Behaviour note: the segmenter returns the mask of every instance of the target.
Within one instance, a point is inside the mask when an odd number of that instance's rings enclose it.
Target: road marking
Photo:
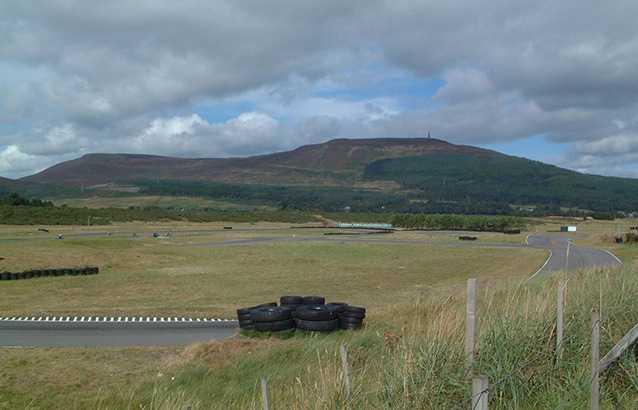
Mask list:
[[[553,254],[551,250],[549,250],[550,255],[549,256],[548,258],[539,270],[531,276],[531,277],[527,279],[530,280],[537,276],[545,267],[552,257]]]
[[[110,323],[127,322],[194,322],[223,322],[236,321],[235,319],[221,318],[217,318],[183,317],[179,318],[175,317],[100,317],[70,316],[66,317],[58,316],[51,317],[47,316],[48,317],[0,317],[0,321],[36,322],[84,322],[88,323],[93,322],[106,322]]]
[[[607,253],[611,256],[617,261],[621,264],[623,264],[623,262],[617,257],[614,254],[607,250],[600,248],[589,247],[587,246],[577,244],[573,244],[573,245],[578,246],[584,248],[599,250],[603,251]]]

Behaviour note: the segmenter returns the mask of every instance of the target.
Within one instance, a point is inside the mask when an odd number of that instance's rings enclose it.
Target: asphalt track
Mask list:
[[[16,321],[0,320],[0,346],[5,347],[85,347],[90,346],[107,347],[130,346],[178,346],[206,340],[227,338],[236,333],[237,321],[219,322],[101,322],[94,321],[88,322],[40,321],[34,320]]]
[[[80,321],[4,320],[0,318],[0,347],[46,347],[65,346],[69,347],[92,346],[164,346],[185,345],[199,341],[226,338],[234,334],[238,323],[234,321],[220,322],[198,322],[183,321],[179,323],[160,321],[134,322]],[[408,240],[389,240],[381,238],[370,239],[358,237],[341,236],[335,237],[298,237],[294,236],[245,239],[221,242],[194,243],[177,245],[163,245],[171,247],[189,247],[200,246],[211,247],[277,243],[310,242],[328,242],[382,244],[401,244],[431,246],[478,247],[495,248],[531,248],[549,251],[549,256],[546,262],[531,278],[538,277],[562,270],[573,270],[598,266],[622,264],[619,260],[608,251],[571,244],[572,237],[555,235],[529,235],[526,239],[526,244],[495,244],[476,242],[440,242]],[[360,235],[362,232],[350,231]],[[101,233],[92,233],[88,235],[98,235]]]

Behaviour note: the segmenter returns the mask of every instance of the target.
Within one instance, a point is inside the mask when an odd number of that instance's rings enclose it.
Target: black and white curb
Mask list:
[[[210,318],[161,317],[97,317],[77,316],[43,317],[0,317],[0,322],[72,322],[101,323],[109,322],[110,323],[149,323],[168,322],[173,323],[208,322],[212,323],[227,322],[237,322],[237,320],[230,319]]]

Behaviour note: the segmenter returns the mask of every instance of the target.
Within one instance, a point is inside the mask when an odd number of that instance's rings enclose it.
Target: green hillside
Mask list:
[[[588,209],[605,212],[620,211],[638,211],[638,179],[607,177],[583,174],[538,162],[510,156],[476,155],[462,155],[450,153],[423,156],[418,156],[377,160],[371,163],[364,172],[363,179],[367,181],[396,181],[405,189],[420,191],[416,196],[430,200],[441,201],[478,201],[517,204],[539,204]]]

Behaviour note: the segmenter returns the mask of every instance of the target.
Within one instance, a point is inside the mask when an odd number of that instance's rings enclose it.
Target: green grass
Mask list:
[[[71,207],[104,208],[127,208],[132,206],[141,208],[150,207],[158,207],[163,209],[170,208],[179,210],[183,208],[190,209],[202,209],[206,208],[215,209],[238,209],[261,210],[276,210],[276,207],[262,204],[257,204],[211,200],[200,198],[169,196],[156,196],[151,195],[145,196],[132,196],[128,195],[119,197],[109,197],[97,196],[73,198],[56,198],[50,199],[56,206],[67,205]]]

